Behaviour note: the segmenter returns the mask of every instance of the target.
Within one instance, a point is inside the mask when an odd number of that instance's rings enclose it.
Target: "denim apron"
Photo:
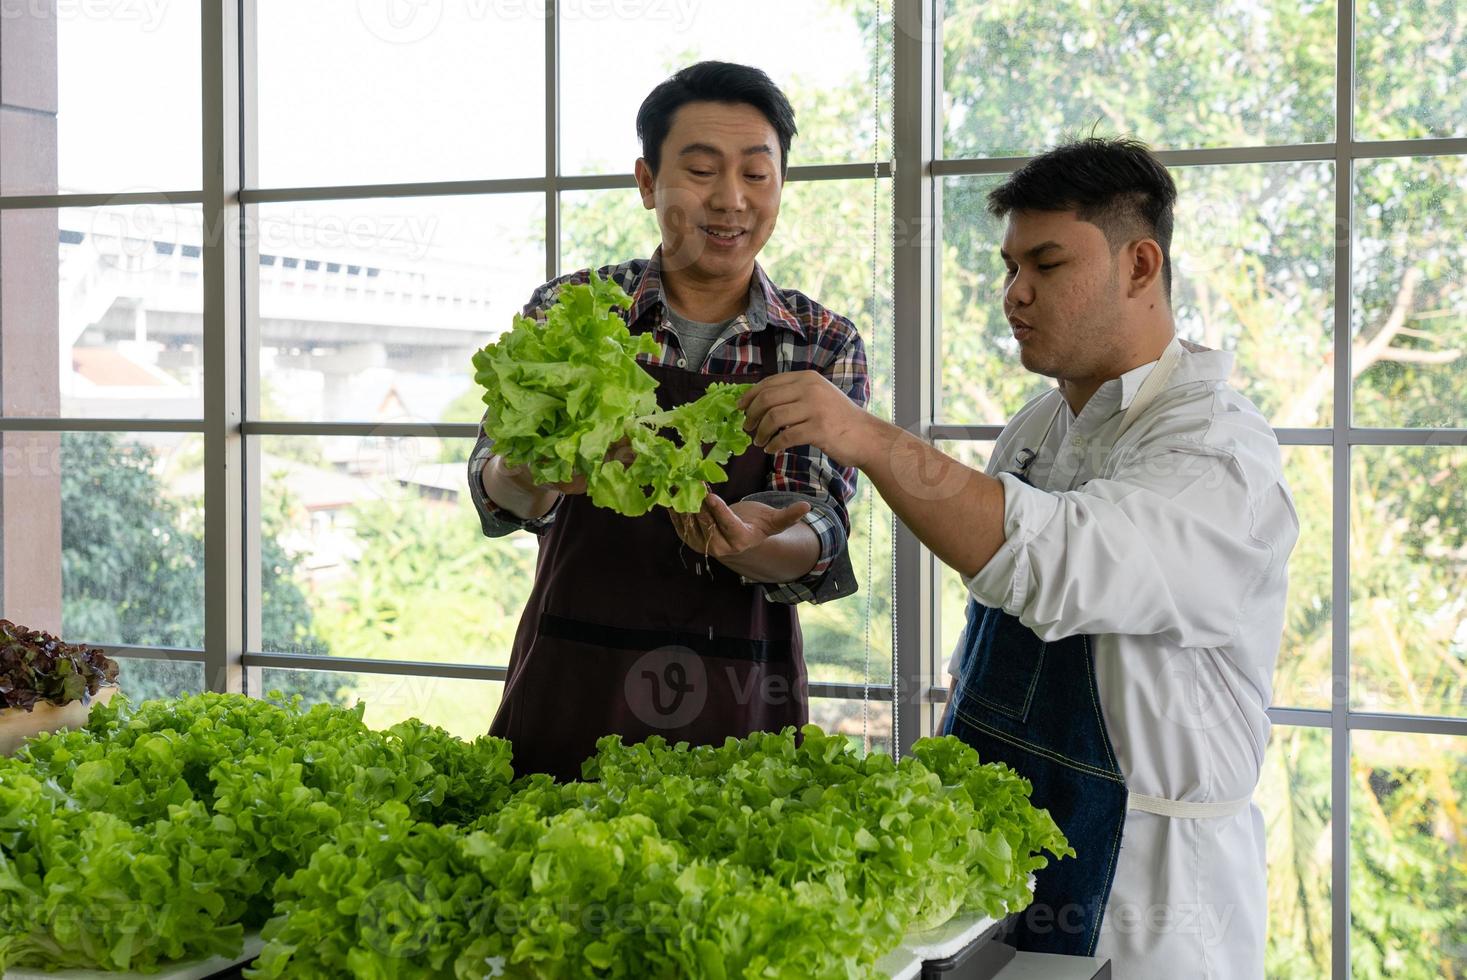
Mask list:
[[[1033,805],[1048,810],[1076,852],[1076,857],[1055,860],[1035,874],[1034,903],[1016,919],[1007,940],[1023,951],[1093,956],[1115,873],[1128,808],[1179,818],[1223,817],[1245,810],[1252,798],[1218,803],[1182,802],[1130,793],[1108,734],[1098,695],[1091,637],[1079,634],[1047,643],[1013,615],[970,599],[957,696],[944,733],[954,735],[975,748],[983,762],[1003,762],[1031,782]],[[1182,356],[1181,342],[1173,339],[1122,418],[1117,440],[1165,387]],[[1023,448],[1009,472],[1027,484],[1037,450]],[[1055,412],[1037,446],[1041,449],[1066,403],[1058,396]]]

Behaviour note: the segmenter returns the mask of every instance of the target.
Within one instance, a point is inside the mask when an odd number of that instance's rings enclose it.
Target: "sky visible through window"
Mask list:
[[[544,157],[543,0],[482,0],[456,3],[413,0],[307,3],[262,0],[258,17],[261,186],[540,176]],[[856,21],[823,3],[748,0],[739,4],[665,0],[563,0],[561,84],[563,172],[629,172],[638,153],[633,117],[642,97],[675,66],[708,56],[761,66],[782,84],[797,76],[808,85],[833,86],[861,71],[866,57]],[[63,3],[59,11],[59,174],[61,191],[197,190],[200,125],[197,3],[136,0],[103,5],[106,16],[87,16],[88,5]],[[820,149],[797,145],[794,163],[816,162]]]

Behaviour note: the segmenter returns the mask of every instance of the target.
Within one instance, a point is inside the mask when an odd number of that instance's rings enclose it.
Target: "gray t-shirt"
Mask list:
[[[690,320],[677,313],[670,305],[664,305],[669,327],[677,337],[683,353],[684,367],[690,371],[699,371],[713,346],[724,334],[727,329],[739,318],[740,314],[720,323],[707,323]]]

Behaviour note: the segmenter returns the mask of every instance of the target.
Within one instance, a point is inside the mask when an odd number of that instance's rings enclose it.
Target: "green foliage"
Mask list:
[[[1028,876],[1048,863],[1040,852],[1074,855],[1048,813],[1029,805],[1030,784],[1002,765],[981,766],[976,750],[951,737],[919,740],[900,765],[885,754],[857,755],[845,739],[807,725],[797,746],[792,733],[758,733],[714,747],[669,747],[658,737],[629,747],[614,736],[603,739],[583,770],[610,800],[595,797],[596,810],[645,814],[699,857],[736,860],[792,887],[823,871],[831,860],[847,861],[846,885],[853,898],[886,903],[908,931],[936,927],[963,908],[997,916],[1027,903]],[[583,793],[576,805],[589,805]]]
[[[165,492],[156,474],[157,451],[138,441],[126,441],[115,433],[71,432],[63,433],[61,496],[62,515],[63,633],[79,641],[186,647],[203,645],[203,543],[197,514],[185,514],[179,503]]]
[[[158,452],[147,444],[105,432],[62,433],[61,509],[62,513],[63,632],[78,641],[146,646],[196,648],[202,646],[204,606],[202,505],[189,506],[169,495],[157,474]],[[325,652],[325,643],[311,631],[311,610],[294,577],[294,562],[277,541],[284,522],[277,508],[262,515],[261,555],[263,628],[265,636],[296,635],[302,652]],[[120,686],[134,702],[199,690],[205,678],[195,661],[138,660],[121,663]],[[313,698],[334,700],[340,685],[335,678],[307,676],[292,685]]]
[[[1263,6],[1236,0],[1214,3],[1179,0],[1144,5],[1108,0],[1087,4],[1027,4],[1017,0],[956,0],[947,4],[943,30],[943,82],[946,153],[950,156],[1021,156],[1039,152],[1066,136],[1097,127],[1104,133],[1134,133],[1159,147],[1239,146],[1325,141],[1333,136],[1333,104],[1335,4],[1318,0],[1284,0]]]
[[[632,338],[624,319],[611,311],[630,306],[631,298],[613,281],[600,279],[593,270],[590,283],[564,286],[542,323],[528,317],[516,316],[514,329],[474,355],[475,380],[485,388],[484,401],[488,407],[483,426],[502,458],[512,466],[528,465],[538,484],[561,483],[585,475],[592,502],[627,516],[641,516],[657,505],[692,514],[699,509],[710,485],[728,479],[722,464],[751,444],[735,401],[748,386],[715,384],[698,400],[663,413],[657,410],[655,379],[637,364],[635,355],[657,353],[657,341],[648,333]],[[630,465],[607,457],[613,446],[627,439],[634,457]],[[680,439],[675,442],[660,435],[662,428],[675,429]]]
[[[33,739],[14,757],[0,758],[0,967],[146,969],[173,959],[238,954],[245,929],[258,928],[272,911],[275,882],[306,863],[323,842],[387,802],[397,803],[416,820],[450,822],[473,818],[507,800],[512,773],[508,743],[486,737],[468,744],[415,721],[379,733],[367,728],[357,711],[208,693],[132,706],[123,695],[93,709],[87,728]]]
[[[1463,120],[1467,120],[1467,88],[1461,83],[1467,76],[1467,8],[1455,0],[1402,3],[1386,0],[1369,0],[1356,6],[1356,62],[1364,68],[1362,83],[1355,88],[1357,139],[1417,139],[1431,137],[1459,137],[1464,134]]]
[[[355,508],[353,532],[362,549],[353,566],[353,576],[316,609],[317,628],[333,638],[332,654],[354,658],[423,660],[442,662],[505,662],[534,569],[534,548],[516,547],[512,539],[485,540],[471,505],[462,500],[454,507],[435,506],[419,499],[376,501]]]
[[[808,726],[798,747],[792,729],[700,748],[670,747],[659,737],[631,747],[609,736],[586,766],[588,782],[558,785],[541,775],[519,780],[508,804],[460,829],[414,824],[403,806],[383,806],[369,824],[345,828],[277,891],[280,913],[264,930],[268,943],[254,976],[436,976],[611,977],[872,976],[871,964],[907,931],[940,923],[962,908],[994,914],[1028,903],[1027,877],[1053,854],[1071,853],[1049,816],[1028,804],[1029,784],[1001,766],[980,766],[973,750],[951,739],[927,740],[900,766],[884,755],[858,756],[839,738]]]
[[[1353,739],[1351,785],[1352,975],[1427,980],[1462,977],[1467,954],[1467,855],[1463,854],[1461,801],[1467,798],[1467,755],[1457,738],[1358,732]]]

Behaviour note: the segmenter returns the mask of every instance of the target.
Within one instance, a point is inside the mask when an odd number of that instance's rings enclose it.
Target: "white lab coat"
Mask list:
[[[1004,483],[1006,545],[966,585],[979,602],[1011,612],[1046,640],[1082,633],[1092,635],[1097,685],[1108,733],[1131,792],[1175,800],[1219,803],[1248,797],[1258,780],[1270,728],[1266,713],[1285,612],[1287,565],[1299,528],[1275,436],[1257,408],[1227,385],[1233,355],[1215,351],[1188,351],[1154,403],[1136,418],[1110,453],[1123,413],[1155,365],[1145,365],[1103,385],[1077,417],[1063,407],[1042,448],[1034,445],[1054,414],[1056,391],[1031,401],[1001,433],[988,469]],[[1130,810],[1096,955],[1111,959],[1115,977],[1131,980],[1262,978],[1267,910],[1265,832],[1256,803],[1233,816],[1194,819]],[[1009,474],[1016,452],[1039,448],[1028,486]],[[960,639],[948,669],[955,674],[964,642]]]

